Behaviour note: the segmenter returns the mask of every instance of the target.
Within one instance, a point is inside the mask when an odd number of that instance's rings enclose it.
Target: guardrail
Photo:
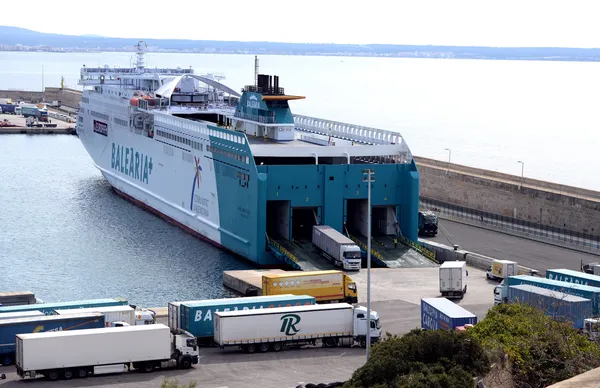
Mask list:
[[[349,238],[353,240],[357,245],[366,252],[368,251],[368,248],[366,244],[365,244],[357,238],[347,233]],[[371,249],[371,255],[383,262],[384,262],[383,256],[377,251],[372,248]]]
[[[596,236],[531,222],[487,212],[477,210],[432,199],[420,197],[421,206],[437,213],[439,218],[446,219],[488,229],[500,231],[509,234],[576,250],[597,255],[600,255],[600,236]]]
[[[266,234],[267,243],[269,247],[278,258],[282,258],[276,254],[283,256],[285,262],[290,265],[296,269],[300,270],[302,269],[298,263],[298,258],[282,246],[276,241],[272,239]]]
[[[399,240],[404,244],[415,250],[424,256],[437,264],[439,264],[439,263],[436,259],[436,253],[424,247],[424,246],[419,243],[413,241],[402,235],[401,235]]]

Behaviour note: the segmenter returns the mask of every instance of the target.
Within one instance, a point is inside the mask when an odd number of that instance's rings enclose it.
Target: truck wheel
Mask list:
[[[153,372],[154,370],[154,363],[152,362],[146,362],[143,367],[143,372],[148,373]]]
[[[190,357],[186,357],[188,356],[182,358],[180,365],[181,369],[187,369],[191,368],[192,364]]]
[[[73,378],[73,371],[69,369],[67,369],[63,371],[63,376],[65,380],[69,380]]]
[[[246,348],[248,353],[254,353],[256,350],[256,345],[252,344],[248,344]]]
[[[260,352],[268,352],[269,350],[269,344],[267,343],[261,343],[259,347]]]
[[[46,373],[47,380],[54,381],[58,380],[59,376],[59,375],[58,371],[53,370]]]
[[[361,338],[359,342],[360,346],[360,347],[365,348],[366,348],[366,338],[364,337],[362,338]]]
[[[5,355],[2,359],[2,365],[4,366],[8,366],[12,364],[12,357],[9,355]]]
[[[281,350],[282,348],[282,344],[278,342],[274,343],[273,342],[272,347],[273,351],[277,352]]]
[[[334,342],[332,338],[328,337],[323,339],[323,346],[326,347],[332,347],[334,346]]]
[[[84,378],[88,377],[88,370],[84,368],[79,368],[77,371],[77,377],[80,378]]]

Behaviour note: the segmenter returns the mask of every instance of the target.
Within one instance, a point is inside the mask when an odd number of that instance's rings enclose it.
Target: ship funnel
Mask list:
[[[255,86],[258,86],[258,81],[259,65],[259,61],[256,55],[255,57],[255,68],[254,72]]]

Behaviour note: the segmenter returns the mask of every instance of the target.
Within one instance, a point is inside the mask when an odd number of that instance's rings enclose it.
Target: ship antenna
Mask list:
[[[259,61],[256,55],[255,58],[255,72],[254,76],[255,80],[255,86],[257,86],[257,82],[259,70]]]
[[[137,54],[137,59],[136,66],[139,73],[143,72],[144,66],[145,68],[144,57],[144,51],[147,46],[145,42],[146,41],[140,40],[136,46],[137,47],[137,51],[136,56]]]

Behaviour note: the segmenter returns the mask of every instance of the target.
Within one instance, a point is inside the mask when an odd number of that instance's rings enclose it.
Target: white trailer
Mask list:
[[[36,317],[44,316],[46,315],[42,312],[38,310],[34,311],[28,311],[12,312],[0,313],[0,320],[4,319],[8,319]]]
[[[229,346],[239,346],[244,352],[252,353],[259,349],[262,353],[270,350],[279,351],[285,347],[309,345],[316,345],[319,339],[324,347],[341,346],[351,346],[357,343],[362,347],[366,347],[366,337],[368,330],[367,309],[361,306],[355,307],[345,303],[275,308],[260,310],[244,310],[214,313],[214,341],[222,348]],[[381,327],[378,313],[371,310],[370,319],[370,334],[372,343],[377,342],[381,335]]]
[[[466,268],[466,261],[445,261],[439,268],[439,285],[442,296],[447,297],[455,297],[462,298],[467,291],[467,280],[468,272]]]
[[[362,261],[361,256],[361,250],[355,242],[335,229],[327,225],[313,225],[312,241],[313,245],[316,250],[335,265],[346,270],[360,270]]]
[[[77,313],[89,313],[96,312],[104,314],[106,327],[132,326],[137,324],[136,319],[136,311],[131,306],[123,305],[117,306],[108,306],[87,308],[69,309],[63,309],[55,310],[54,312],[59,315],[65,315]]]
[[[199,358],[195,338],[186,334],[173,335],[167,326],[160,324],[111,328],[89,329],[80,330],[21,334],[16,335],[16,365],[18,375],[22,378],[34,378],[41,374],[50,380],[56,380],[60,378],[69,379],[76,377],[84,378],[90,375],[124,372],[132,367],[145,372],[151,372],[156,368],[168,368],[177,367],[186,369],[197,363]]]

